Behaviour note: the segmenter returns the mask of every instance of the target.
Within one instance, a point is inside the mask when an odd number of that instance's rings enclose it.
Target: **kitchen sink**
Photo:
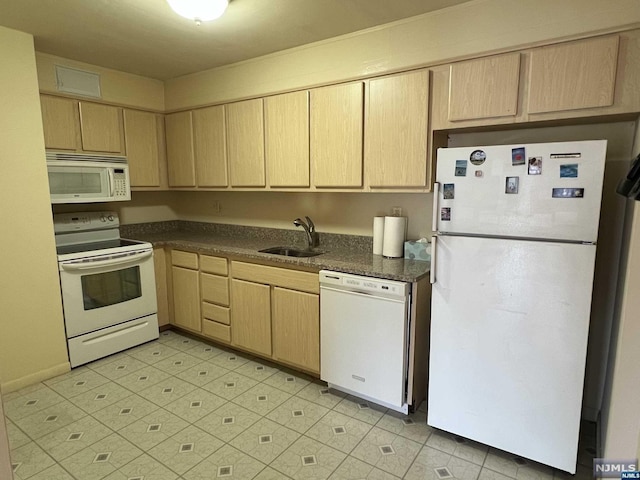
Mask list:
[[[301,250],[296,248],[290,247],[271,247],[263,250],[259,250],[259,252],[286,256],[293,257],[312,257],[320,255],[325,252],[306,250]]]

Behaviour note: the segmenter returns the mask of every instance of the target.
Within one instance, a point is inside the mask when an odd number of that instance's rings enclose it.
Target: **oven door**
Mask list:
[[[153,253],[152,249],[142,251],[118,253],[75,260],[59,262],[60,277],[67,337],[70,338],[158,312],[157,305],[154,272]]]

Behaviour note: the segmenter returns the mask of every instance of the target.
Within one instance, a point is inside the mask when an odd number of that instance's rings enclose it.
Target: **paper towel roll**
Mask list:
[[[383,256],[395,258],[403,257],[404,253],[404,246],[407,217],[401,217],[387,216],[384,220],[384,225]]]
[[[384,225],[385,217],[374,217],[373,228],[373,254],[378,255],[382,255],[383,251]]]

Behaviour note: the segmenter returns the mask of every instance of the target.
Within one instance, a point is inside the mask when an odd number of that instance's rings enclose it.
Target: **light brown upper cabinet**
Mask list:
[[[362,186],[364,92],[363,82],[312,89],[310,93],[310,155],[313,168],[313,182],[316,187],[332,187],[343,188]]]
[[[131,187],[160,187],[160,179],[158,123],[163,118],[154,113],[135,110],[123,109],[125,140],[131,183]]]
[[[225,119],[224,106],[216,106],[193,111],[193,126],[195,157],[195,166],[197,185],[201,187],[224,187],[228,186],[227,169],[227,156]]]
[[[77,149],[79,142],[78,138],[79,117],[77,109],[77,102],[69,99],[42,95],[40,97],[44,131],[45,147],[50,149],[67,150],[73,151]]]
[[[427,186],[427,166],[429,73],[426,69],[419,71],[374,79],[368,82],[368,99],[365,126],[365,148],[364,165],[369,185],[374,188],[379,187],[399,188],[423,187]]]
[[[80,101],[79,104],[82,147],[83,151],[93,151],[115,153],[122,153],[122,108]]]
[[[124,154],[122,109],[118,107],[45,95],[41,95],[41,105],[46,148],[99,153],[109,153]]]
[[[265,130],[265,157],[267,166],[269,187],[306,187],[310,186],[309,161],[309,100],[307,90],[290,93],[264,98]]]
[[[520,53],[514,53],[455,63],[450,66],[449,104],[449,121],[455,121],[508,116],[513,116],[517,113],[520,66]]]
[[[531,51],[531,63],[528,110],[529,114],[612,106],[614,102],[619,40],[619,36],[615,35],[538,48]]]
[[[225,105],[226,113],[228,155],[230,184],[234,187],[265,187],[265,176],[263,110],[263,98]]]
[[[165,118],[166,140],[167,155],[168,183],[170,187],[195,187],[195,169],[193,141],[192,111],[169,114]]]

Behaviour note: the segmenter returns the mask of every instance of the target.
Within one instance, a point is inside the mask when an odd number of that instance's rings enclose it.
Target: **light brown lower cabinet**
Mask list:
[[[218,340],[229,343],[231,339],[231,327],[220,322],[211,320],[203,316],[202,323],[202,334],[213,339]]]
[[[230,297],[227,259],[222,257],[216,257],[205,255],[200,255],[200,275],[202,323],[202,334],[212,339],[226,343],[230,343],[231,339],[230,305]]]
[[[168,324],[170,320],[169,308],[168,287],[166,255],[164,248],[160,247],[153,248],[156,286],[157,308],[158,325],[161,327]]]
[[[310,373],[320,373],[319,284],[317,273],[308,272],[238,261],[230,261],[223,257],[217,257],[178,250],[170,250],[170,271],[169,296],[173,309],[172,324],[176,326],[237,348]]]
[[[271,307],[270,286],[241,280],[231,279],[231,300],[232,344],[264,355],[271,356]]]
[[[319,295],[296,291],[282,288],[274,287],[272,293],[273,312],[272,319],[273,359],[304,368],[309,371],[316,372],[320,371],[319,304]]]
[[[200,296],[199,281],[199,274],[198,270],[193,270],[173,265],[172,270],[173,304],[174,308],[174,323],[178,326],[196,332],[201,332]]]
[[[283,268],[236,261],[231,261],[232,286],[231,291],[231,311],[232,345],[268,356],[275,361],[313,373],[319,373],[320,359],[319,292],[319,278],[317,273],[306,272]]]

